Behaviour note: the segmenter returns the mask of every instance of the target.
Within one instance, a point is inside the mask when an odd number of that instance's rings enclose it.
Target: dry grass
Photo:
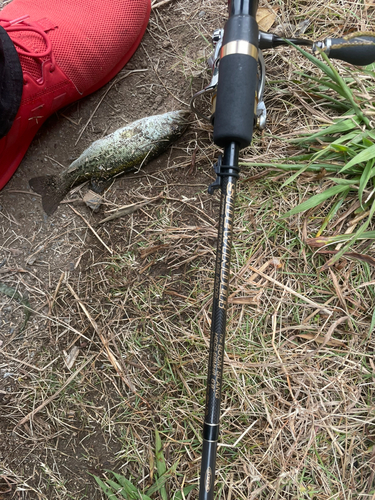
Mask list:
[[[56,232],[37,233],[34,240],[21,236],[6,209],[1,212],[2,230],[1,249],[8,261],[0,270],[0,281],[27,295],[34,313],[23,333],[18,330],[25,310],[9,297],[0,296],[0,421],[4,439],[0,445],[0,498],[12,492],[19,498],[102,498],[90,474],[101,475],[106,468],[119,471],[141,489],[151,485],[154,477],[154,428],[161,434],[169,467],[178,461],[177,474],[168,484],[170,496],[183,486],[197,483],[199,474],[218,207],[218,196],[208,197],[205,187],[212,179],[210,163],[218,152],[207,140],[208,128],[197,122],[161,170],[141,174],[131,189],[109,191],[104,204],[108,212],[123,205],[150,203],[128,216],[97,225],[104,216],[88,214],[78,203],[75,207],[83,219],[67,207],[56,216]],[[375,498],[374,358],[375,344],[370,328],[374,303],[374,272],[368,264],[343,259],[330,271],[320,272],[327,257],[313,253],[302,243],[316,224],[303,219],[283,220],[279,217],[318,185],[308,174],[281,190],[282,173],[278,179],[261,178],[254,182],[240,182],[237,201],[224,375],[220,444],[217,466],[217,498],[342,500]],[[154,9],[149,32],[157,47],[171,39],[169,68],[197,90],[204,82],[204,38],[225,19],[225,4],[216,0],[204,0],[199,6],[182,0]],[[267,56],[269,132],[272,136],[285,136],[302,127],[318,125],[325,108],[306,109],[300,84],[293,79],[296,66],[311,70],[308,62],[284,49]],[[351,29],[366,29],[373,19],[373,10],[365,10],[361,2],[289,2],[281,6],[270,4],[277,14],[275,25],[294,25],[309,17],[313,26],[307,34],[317,38]],[[288,154],[283,140],[256,135],[253,146],[242,156],[266,159]],[[184,15],[184,36],[189,36],[201,50],[192,55],[173,39]],[[14,249],[27,245],[30,265],[21,267]],[[185,101],[191,89],[184,93],[165,81],[166,91]],[[257,169],[245,169],[242,178],[258,174]],[[209,21],[197,21],[202,10]],[[58,265],[63,258],[71,267]],[[198,498],[194,490],[189,498]]]

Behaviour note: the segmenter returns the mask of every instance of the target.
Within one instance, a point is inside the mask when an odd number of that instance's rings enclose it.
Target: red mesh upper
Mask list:
[[[26,14],[30,16],[25,22],[35,22],[42,20],[40,24],[45,27],[47,17],[56,28],[48,31],[48,35],[52,43],[52,48],[57,64],[78,89],[80,93],[84,93],[103,79],[118,63],[119,59],[129,51],[142,30],[149,7],[150,0],[17,0],[7,5],[1,13],[1,18],[8,20],[16,19]],[[39,35],[28,32],[9,33],[12,39],[21,37],[23,45],[29,45],[35,50],[45,50],[44,40]],[[41,76],[40,64],[31,58],[20,56],[22,68],[36,78]]]
[[[0,23],[14,42],[19,56],[24,76],[24,84],[21,102],[17,115],[10,130],[6,136],[0,139],[0,190],[6,184],[20,163],[38,129],[53,112],[102,87],[119,72],[133,54],[140,42],[146,28],[151,8],[151,0],[13,0],[0,13]]]
[[[22,45],[26,46],[34,52],[42,52],[46,50],[46,45],[42,37],[36,33],[30,32],[24,32],[15,32],[10,35],[12,39],[19,41]],[[33,76],[37,80],[42,77],[41,65],[38,61],[31,57],[21,56],[21,62],[23,71],[27,72]]]

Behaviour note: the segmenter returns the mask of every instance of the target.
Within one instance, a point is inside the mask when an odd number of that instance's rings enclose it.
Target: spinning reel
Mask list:
[[[265,84],[265,65],[262,53],[262,49],[268,49],[292,43],[301,46],[311,46],[313,52],[320,50],[326,53],[329,58],[338,59],[357,65],[368,65],[375,61],[375,33],[355,33],[343,38],[329,38],[315,43],[306,39],[293,38],[285,39],[272,34],[260,31],[259,34],[259,40],[257,78],[257,88],[255,96],[254,125],[261,130],[265,129],[267,113],[265,104],[263,99]],[[204,120],[214,124],[216,105],[216,96],[219,77],[219,70],[224,33],[224,29],[218,29],[214,31],[212,38],[213,52],[207,61],[208,66],[211,68],[212,74],[210,83],[202,90],[194,94],[191,100],[191,109],[198,116]],[[196,99],[206,94],[211,94],[211,116],[204,115],[196,106]]]

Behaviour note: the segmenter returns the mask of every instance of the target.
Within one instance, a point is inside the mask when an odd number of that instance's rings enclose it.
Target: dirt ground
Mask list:
[[[219,152],[212,144],[211,127],[193,117],[185,134],[167,152],[135,173],[117,178],[105,194],[100,210],[95,213],[81,201],[89,186],[74,189],[50,218],[43,211],[40,197],[30,190],[27,180],[40,174],[61,172],[95,140],[141,117],[187,108],[192,95],[208,83],[207,60],[213,30],[223,25],[228,13],[225,0],[174,0],[152,10],[149,26],[140,47],[122,72],[107,87],[51,116],[38,133],[16,173],[0,194],[0,283],[22,295],[23,303],[0,293],[0,499],[104,499],[93,478],[108,470],[121,471],[142,487],[151,485],[155,467],[153,455],[154,428],[163,428],[164,454],[169,465],[178,455],[178,486],[197,483],[200,460],[200,437],[207,364],[207,350],[219,198],[207,195],[207,187],[214,179],[212,165]],[[367,398],[354,383],[362,372],[371,379],[372,372],[357,354],[373,356],[373,344],[367,335],[374,298],[366,289],[354,305],[360,314],[359,327],[349,342],[354,354],[336,354],[335,348],[346,348],[347,331],[343,328],[327,359],[310,359],[299,343],[295,353],[281,334],[279,346],[290,374],[286,380],[274,347],[278,340],[259,332],[251,346],[262,344],[256,354],[247,354],[248,345],[235,337],[248,319],[256,326],[263,310],[261,330],[270,332],[273,322],[269,311],[281,308],[285,331],[309,317],[308,336],[316,324],[331,325],[310,306],[299,308],[272,283],[259,281],[257,286],[242,284],[249,251],[254,257],[253,265],[276,277],[279,259],[289,263],[295,272],[285,272],[285,283],[300,290],[298,272],[312,275],[325,299],[338,312],[342,299],[335,284],[320,282],[318,258],[307,261],[305,251],[298,246],[289,251],[290,240],[299,245],[305,228],[293,226],[287,236],[270,235],[263,247],[255,242],[264,238],[263,215],[272,210],[275,197],[289,204],[288,193],[266,183],[258,190],[249,184],[238,200],[245,215],[237,228],[233,265],[237,272],[229,317],[231,328],[226,368],[233,391],[243,386],[262,387],[255,402],[225,395],[224,437],[236,439],[251,425],[255,406],[261,407],[249,448],[265,450],[256,466],[230,450],[220,458],[220,498],[231,499],[233,483],[241,490],[248,479],[253,500],[272,491],[272,498],[357,499],[350,470],[355,470],[373,495],[373,408],[365,412],[358,400]],[[290,479],[309,453],[316,435],[327,427],[335,461],[343,460],[351,496],[314,495],[314,489],[282,490],[284,477]],[[310,116],[290,105],[287,85],[282,84],[279,96],[268,92],[269,130],[276,135],[310,121]],[[344,443],[332,437],[344,420],[340,413],[330,428],[330,414],[338,408],[352,409],[362,439]],[[291,78],[293,69],[287,55],[268,56],[271,86],[283,75]],[[103,224],[99,222],[118,207],[142,202],[149,203],[132,214]],[[254,158],[280,153],[280,147],[272,153],[272,139],[267,142],[257,132],[251,152]],[[266,405],[274,396],[270,385],[281,378],[283,384],[269,413]],[[293,202],[307,192],[306,178],[291,195]],[[351,262],[341,271],[348,283],[357,270]],[[285,446],[288,427],[289,453],[276,451],[278,436]],[[290,385],[307,409],[295,408]],[[330,455],[327,446],[315,460],[324,461]],[[274,28],[286,19],[282,8]],[[325,362],[330,372],[328,379],[320,371]],[[344,28],[333,16],[333,31]],[[294,25],[302,19],[289,12]],[[295,389],[294,383],[303,380],[304,388]],[[258,478],[269,478],[257,489]],[[297,366],[298,354],[307,365]],[[345,299],[354,297],[349,286]],[[317,481],[326,492],[331,487]],[[26,304],[33,310],[28,319]],[[258,173],[248,169],[245,177]],[[250,370],[255,379],[246,381]]]
[[[59,301],[59,290],[62,278],[72,283],[81,299],[90,302],[105,301],[99,296],[88,299],[96,290],[80,290],[82,277],[100,269],[112,254],[128,250],[140,229],[140,220],[148,220],[147,208],[123,220],[97,225],[108,209],[141,201],[163,193],[178,200],[188,200],[213,180],[209,160],[192,162],[193,154],[210,136],[194,119],[185,135],[166,153],[143,168],[142,172],[118,179],[106,193],[104,203],[95,215],[81,200],[87,186],[70,196],[52,217],[47,217],[41,206],[40,196],[32,192],[27,182],[30,178],[48,173],[56,173],[67,167],[93,141],[139,118],[178,109],[186,109],[193,92],[201,89],[206,75],[207,40],[225,16],[225,5],[218,10],[214,2],[179,2],[152,11],[148,30],[137,52],[119,75],[103,89],[53,115],[38,133],[16,173],[0,194],[0,213],[1,227],[0,242],[1,282],[17,290],[28,299],[33,312],[25,330],[20,332],[24,316],[23,307],[4,295],[0,295],[0,462],[5,463],[4,478],[0,490],[0,498],[55,498],[56,490],[46,488],[40,476],[49,475],[51,483],[61,484],[64,494],[69,491],[69,498],[100,498],[89,472],[100,474],[102,469],[113,469],[121,446],[117,440],[105,434],[100,425],[90,424],[90,429],[72,412],[70,423],[63,432],[39,415],[22,426],[15,428],[23,416],[21,399],[29,380],[51,361],[57,372],[68,371],[63,361],[64,354],[77,340],[69,327],[79,331],[69,298],[52,307],[54,301]],[[179,221],[198,222],[193,209],[179,202]],[[103,405],[103,395],[93,384],[88,405]],[[122,286],[140,278],[128,270]],[[151,276],[165,271],[166,265],[151,266]],[[107,387],[112,394],[109,399],[117,401],[122,395]],[[35,400],[26,412],[41,403],[37,395]],[[24,486],[15,494],[13,486],[20,482]],[[79,342],[80,349],[87,349],[87,339]],[[103,362],[96,360],[99,371]],[[102,101],[102,97],[110,86],[110,90]],[[92,110],[101,103],[94,115]]]

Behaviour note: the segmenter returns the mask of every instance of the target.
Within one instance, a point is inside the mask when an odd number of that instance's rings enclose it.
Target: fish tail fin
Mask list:
[[[42,176],[33,178],[29,180],[29,185],[34,191],[42,196],[42,204],[43,208],[47,215],[52,215],[57,209],[59,204],[65,196],[67,192],[63,192],[59,187],[60,183],[58,177],[53,175]]]

